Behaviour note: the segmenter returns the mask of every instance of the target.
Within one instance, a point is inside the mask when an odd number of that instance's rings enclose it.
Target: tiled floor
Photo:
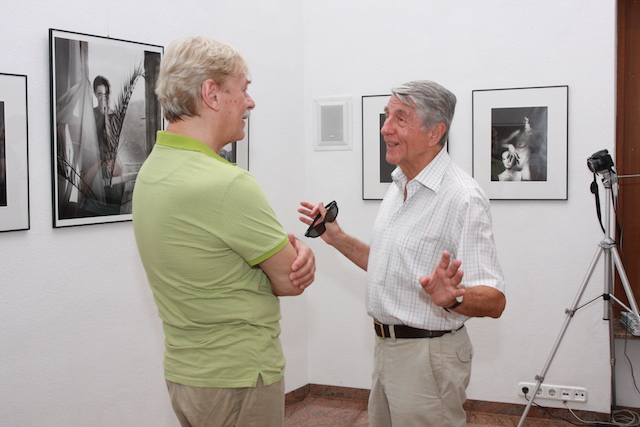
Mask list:
[[[303,400],[286,405],[284,427],[367,427],[369,426],[365,400],[308,395]],[[521,416],[521,411],[516,414],[502,414],[467,411],[467,426],[474,427],[488,427],[517,426]],[[564,427],[570,425],[565,421],[541,418],[537,418],[530,415],[525,419],[524,427]]]
[[[307,396],[303,401],[290,405],[286,406],[285,415],[284,427],[349,427],[353,426],[368,427],[368,418],[366,409],[367,405],[367,401],[316,396]]]

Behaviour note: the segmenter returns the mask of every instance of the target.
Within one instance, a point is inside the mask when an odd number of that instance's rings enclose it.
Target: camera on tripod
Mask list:
[[[595,153],[587,159],[587,164],[590,170],[595,173],[606,171],[611,171],[614,165],[614,163],[606,148]]]

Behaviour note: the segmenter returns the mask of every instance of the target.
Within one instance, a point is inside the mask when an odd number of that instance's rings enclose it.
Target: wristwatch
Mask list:
[[[452,306],[444,308],[447,312],[450,312],[452,310],[453,310],[462,304],[463,300],[463,296],[458,296],[457,298],[456,296],[456,301]]]

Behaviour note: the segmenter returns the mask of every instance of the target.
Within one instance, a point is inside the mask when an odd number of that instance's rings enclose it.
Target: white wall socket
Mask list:
[[[550,399],[563,401],[586,402],[588,397],[587,391],[584,387],[564,386],[550,385],[542,383],[537,392],[536,399]],[[518,386],[518,394],[524,397],[525,395],[523,389],[527,387],[528,391],[526,397],[530,399],[537,383],[521,382]]]

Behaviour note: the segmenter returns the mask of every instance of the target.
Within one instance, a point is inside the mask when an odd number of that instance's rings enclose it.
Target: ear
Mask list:
[[[443,122],[439,122],[433,126],[428,130],[430,139],[429,144],[431,146],[435,146],[439,143],[446,131],[446,126]]]
[[[203,105],[212,109],[216,111],[220,110],[219,96],[220,92],[220,86],[212,79],[206,79],[203,83],[201,87],[201,94]]]

